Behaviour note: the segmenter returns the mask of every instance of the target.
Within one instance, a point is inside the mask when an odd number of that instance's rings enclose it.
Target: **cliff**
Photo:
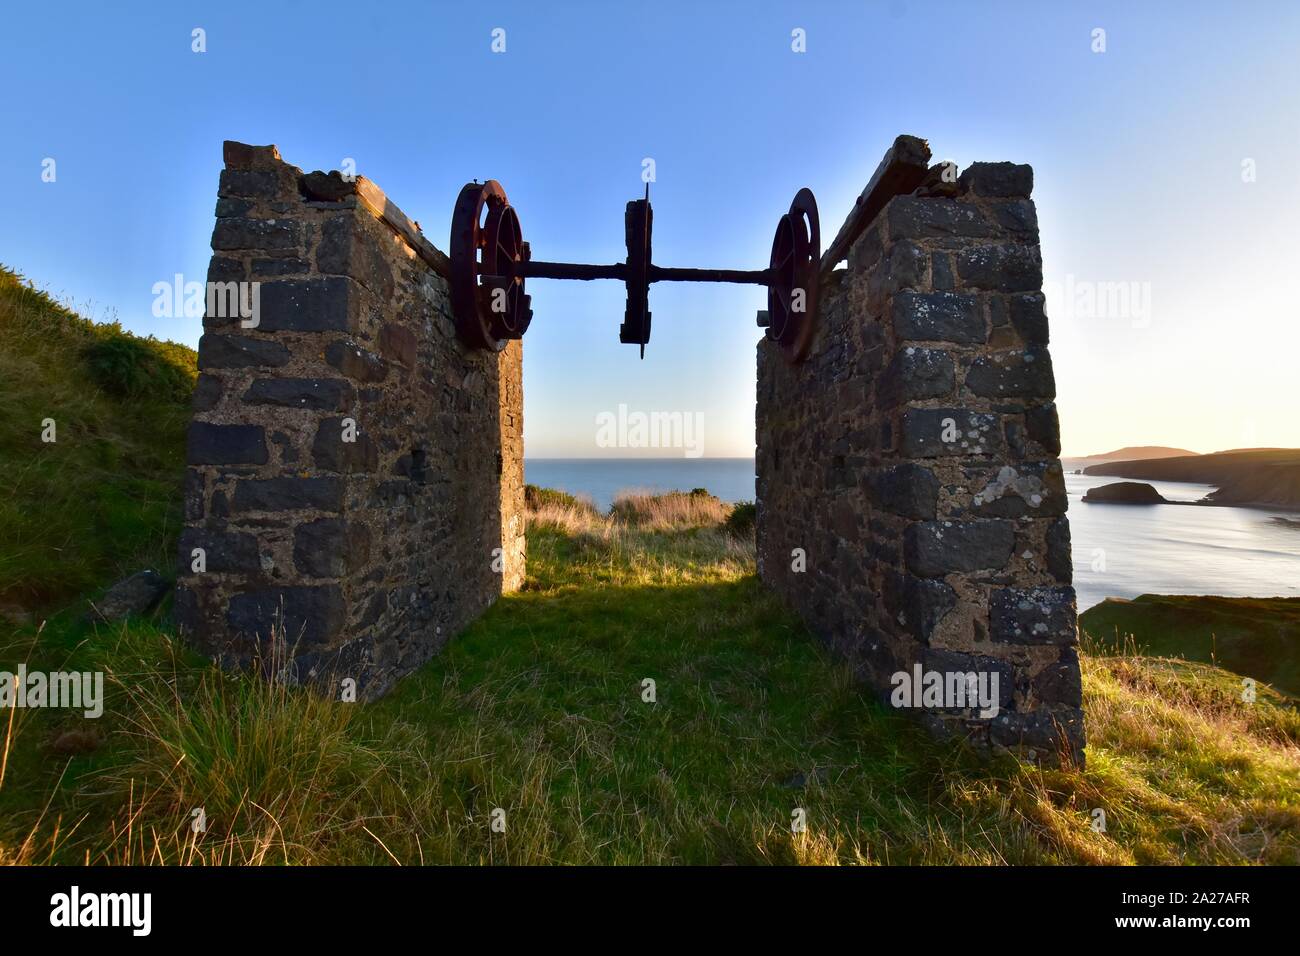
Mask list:
[[[1179,481],[1216,485],[1216,490],[1205,499],[1206,503],[1225,505],[1256,505],[1300,510],[1300,449],[1254,449],[1151,460],[1107,462],[1086,467],[1083,474],[1147,480]]]

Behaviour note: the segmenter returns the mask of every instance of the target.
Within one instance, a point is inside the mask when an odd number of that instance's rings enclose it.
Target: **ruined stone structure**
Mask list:
[[[932,730],[1040,760],[1081,759],[1084,741],[1068,529],[1030,168],[1008,164],[974,164],[958,180],[933,167],[923,141],[901,136],[820,265],[821,287],[813,335],[794,350],[769,337],[758,347],[757,476],[759,573],[818,635],[852,662],[863,680],[888,700],[897,675],[923,671],[997,676],[996,716],[969,706],[920,708]],[[208,306],[190,438],[177,619],[199,647],[229,663],[248,662],[276,629],[285,636],[301,679],[356,679],[363,696],[378,696],[524,577],[520,341],[471,348],[458,338],[448,294],[449,260],[372,183],[291,168],[270,148],[227,143],[209,282],[258,283],[260,302],[253,320]]]
[[[519,587],[524,574],[521,343],[515,341],[500,352],[471,351],[456,339],[445,277],[445,259],[371,182],[303,172],[281,161],[275,148],[226,143],[209,282],[258,283],[255,318],[217,317],[210,301],[199,349],[199,376],[188,443],[188,466],[177,603],[178,623],[199,647],[229,664],[267,656],[267,640],[277,625],[303,681],[355,680],[361,696],[374,697],[428,658],[503,592]]]
[[[1084,739],[1069,535],[1041,270],[1031,168],[1021,165],[976,163],[957,179],[935,166],[919,188],[889,198],[848,252],[848,268],[831,272],[822,289],[820,322],[805,362],[789,365],[768,339],[758,346],[757,433],[759,575],[888,702],[898,673],[998,674],[998,713],[990,719],[971,708],[923,708],[918,712],[933,730],[1052,763],[1064,754],[1081,760]]]

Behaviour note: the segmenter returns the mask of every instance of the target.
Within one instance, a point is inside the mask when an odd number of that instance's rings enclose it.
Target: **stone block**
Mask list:
[[[210,261],[207,276],[207,282],[217,282],[244,281],[247,277],[246,269],[242,260],[238,258],[214,255]]]
[[[1077,642],[1077,617],[1075,592],[1072,586],[1059,587],[1001,588],[993,590],[990,602],[990,638],[996,642],[1027,645],[1041,645],[1046,644],[1071,645]]]
[[[274,220],[243,218],[218,219],[210,242],[215,251],[253,250],[285,250],[297,248],[301,241],[301,224],[295,220],[285,219]]]
[[[178,547],[178,564],[184,574],[193,574],[194,550],[202,549],[205,568],[204,573],[228,573],[259,574],[261,570],[257,540],[251,533],[220,531],[194,527],[182,530]]]
[[[1049,338],[1048,322],[1045,310],[1045,296],[1041,293],[1021,293],[1010,296],[1009,307],[1011,321],[1024,342],[1030,345],[1044,346],[1048,344]]]
[[[992,398],[1005,398],[1009,397],[1051,399],[1055,397],[1055,383],[1050,355],[1044,349],[1033,347],[1027,349],[994,353],[974,358],[966,372],[965,384],[974,394]]]
[[[1015,674],[1011,664],[990,656],[938,648],[927,648],[923,656],[925,670],[938,672],[945,675],[975,675],[977,688],[981,680],[989,691],[993,691],[993,675],[997,677],[996,696],[990,694],[1000,712],[1012,708],[1015,688]],[[967,709],[976,709],[974,704],[970,704]],[[966,686],[969,694],[969,681]]]
[[[993,205],[991,211],[997,225],[1005,235],[1023,242],[1038,242],[1038,222],[1034,202],[1027,200],[1014,200]]]
[[[906,562],[912,572],[922,577],[935,577],[955,572],[968,572],[982,570],[1001,570],[1008,563],[1015,546],[1014,528],[1010,521],[997,519],[978,519],[967,521],[942,520],[916,523],[908,526],[904,535]]]
[[[1055,402],[1032,406],[1025,411],[1025,421],[1027,433],[1030,439],[1040,444],[1045,451],[1054,456],[1060,454],[1059,421]]]
[[[1063,471],[1058,461],[1045,462],[1023,462],[999,465],[995,473],[985,473],[971,484],[976,490],[970,502],[974,513],[984,517],[1005,517],[1012,518],[1063,515],[1068,507]]]
[[[340,340],[330,343],[325,352],[325,358],[328,363],[349,378],[362,383],[375,383],[384,381],[388,377],[389,367],[383,358],[349,341]]]
[[[990,198],[1027,198],[1031,195],[1033,186],[1033,171],[1031,166],[1006,162],[977,162],[971,164],[958,179],[959,186],[966,192],[976,196]]]
[[[966,288],[1000,292],[1038,292],[1043,283],[1041,256],[1036,245],[1010,243],[963,247],[952,254],[960,281]]]
[[[417,344],[414,334],[407,328],[394,323],[387,323],[381,331],[379,342],[381,352],[384,356],[409,368],[415,365],[418,353]]]
[[[252,263],[251,274],[257,279],[265,279],[301,275],[312,271],[310,263],[304,259],[296,257],[286,258],[255,258]]]
[[[329,477],[277,477],[265,479],[245,479],[237,482],[234,489],[233,508],[235,512],[313,510],[337,513],[343,508],[345,486],[340,479]]]
[[[220,173],[219,196],[223,198],[237,198],[271,200],[281,197],[285,184],[283,178],[277,170],[251,170],[227,169]]]
[[[296,331],[307,332],[334,331],[351,332],[355,331],[360,304],[356,289],[351,281],[343,276],[313,279],[280,280],[263,283],[260,292],[261,319],[259,328],[263,331]]]
[[[935,519],[939,488],[939,481],[930,469],[916,463],[903,463],[897,465],[876,469],[868,474],[866,488],[869,500],[875,505],[900,516],[923,520]]]
[[[283,162],[278,149],[275,145],[260,146],[240,143],[235,141],[223,141],[223,161],[227,169],[279,169]]]
[[[892,298],[891,313],[895,334],[901,341],[939,341],[963,344],[983,344],[987,339],[987,330],[982,308],[977,296],[947,292],[918,293],[914,292],[902,292]]]
[[[355,180],[344,180],[340,171],[335,170],[328,172],[316,171],[306,174],[303,178],[303,190],[311,198],[318,201],[337,202],[356,194],[357,188]]]
[[[268,454],[263,427],[253,425],[224,425],[192,421],[187,436],[187,462],[192,465],[261,465],[267,462]]]
[[[1080,664],[1077,651],[1072,647],[1064,647],[1058,660],[1045,666],[1032,678],[1031,685],[1035,694],[1039,699],[1058,705],[1063,705],[1074,708],[1082,708],[1082,688]]]
[[[1071,536],[1068,520],[1063,517],[1054,521],[1050,524],[1046,533],[1046,543],[1047,549],[1046,560],[1049,571],[1058,582],[1069,584],[1072,580],[1072,565]]]
[[[394,289],[393,271],[378,248],[361,231],[352,217],[339,216],[325,221],[316,255],[317,269],[324,274],[351,276],[384,300],[391,299]]]
[[[222,381],[213,375],[205,374],[199,374],[193,394],[191,407],[194,412],[204,412],[212,410],[219,403],[223,390]]]
[[[956,384],[955,366],[951,357],[945,350],[918,346],[906,346],[897,352],[883,375],[877,394],[880,407],[888,408],[919,400],[952,397]]]
[[[907,573],[904,577],[903,595],[905,623],[913,635],[922,642],[928,642],[933,631],[943,619],[957,604],[956,592],[948,585],[940,580],[918,577]]]
[[[999,229],[988,221],[979,207],[974,204],[943,198],[926,198],[900,195],[889,202],[886,212],[891,238],[919,240],[953,237],[970,238],[993,238],[999,235]]]
[[[341,417],[322,420],[318,427],[312,447],[313,460],[319,469],[342,473],[373,473],[378,467],[378,449],[370,435],[357,429],[349,430]]]
[[[1030,760],[1048,765],[1055,765],[1060,762],[1082,764],[1085,744],[1085,735],[1082,709],[1075,708],[1043,709],[1027,713],[1004,711],[989,723],[989,740],[992,745],[1008,749]]]
[[[906,458],[928,458],[975,455],[996,455],[1002,452],[1004,445],[1000,425],[1000,417],[996,414],[957,408],[909,408],[902,415],[900,433],[900,454]]]
[[[298,571],[311,577],[324,578],[338,578],[366,567],[370,556],[370,536],[365,526],[355,522],[332,518],[318,520],[299,525],[294,532],[294,563]]]
[[[198,365],[201,370],[261,367],[282,367],[290,361],[290,352],[284,344],[270,339],[245,336],[207,333],[201,337],[198,349]]]
[[[351,385],[343,380],[331,379],[281,378],[255,379],[241,398],[245,402],[251,404],[341,412],[347,410],[355,399],[355,394]]]
[[[304,646],[308,647],[331,644],[340,634],[346,619],[346,606],[341,589],[336,585],[298,586],[259,589],[235,594],[230,598],[227,616],[228,625],[233,632],[265,641],[271,638],[274,629],[278,640],[282,640],[287,647]]]

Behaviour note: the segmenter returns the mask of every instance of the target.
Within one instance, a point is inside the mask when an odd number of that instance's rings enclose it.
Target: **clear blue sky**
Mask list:
[[[639,195],[642,157],[655,158],[655,258],[663,265],[757,268],[765,264],[775,221],[799,186],[812,187],[831,235],[893,137],[902,131],[929,138],[937,159],[1032,162],[1048,282],[1146,282],[1152,301],[1148,320],[1053,314],[1053,345],[1067,454],[1133,443],[1175,444],[1202,450],[1251,444],[1300,445],[1295,364],[1300,351],[1300,184],[1300,4],[946,3],[902,0],[844,3],[660,3],[28,3],[8,8],[0,44],[0,79],[7,94],[0,159],[0,259],[47,289],[139,332],[196,344],[199,320],[152,318],[152,285],[176,274],[204,278],[223,139],[277,144],[287,160],[306,169],[335,168],[348,156],[444,248],[458,187],[476,177],[503,181],[538,259],[621,261],[624,202]],[[663,284],[651,288],[654,334],[644,362],[616,339],[624,302],[621,283],[531,282],[536,319],[525,341],[526,451],[531,456],[596,455],[594,417],[625,402],[632,410],[704,412],[706,456],[752,454],[757,287]],[[208,52],[191,53],[192,28],[206,29]],[[806,30],[807,53],[791,52],[791,29]],[[506,53],[490,52],[494,27],[506,29]],[[41,182],[43,158],[57,160],[57,182]],[[1106,29],[1106,53],[1091,52],[1096,27]],[[1256,182],[1242,182],[1242,160],[1255,161]]]

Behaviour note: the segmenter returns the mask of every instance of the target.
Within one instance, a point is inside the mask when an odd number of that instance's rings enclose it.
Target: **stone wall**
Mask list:
[[[997,675],[997,708],[952,707],[949,697],[915,711],[937,735],[959,734],[988,749],[1006,748],[1034,760],[1082,759],[1084,742],[1074,594],[1057,420],[1030,167],[999,163],[973,165],[954,183],[937,166],[918,190],[891,198],[850,249],[847,268],[831,272],[822,289],[820,328],[804,363],[791,366],[767,339],[758,348],[757,473],[759,573],[885,702],[899,706],[903,675]]]
[[[226,143],[208,283],[249,283],[244,299],[257,304],[254,318],[220,317],[210,303],[199,348],[199,375],[190,434],[177,603],[178,624],[197,646],[227,664],[240,665],[266,653],[268,638],[277,622],[291,652],[297,679],[330,684],[351,677],[363,697],[375,697],[428,658],[500,595],[521,585],[524,574],[521,345],[516,340],[500,353],[471,350],[456,339],[443,257],[371,182],[302,171],[281,161],[275,148]]]

